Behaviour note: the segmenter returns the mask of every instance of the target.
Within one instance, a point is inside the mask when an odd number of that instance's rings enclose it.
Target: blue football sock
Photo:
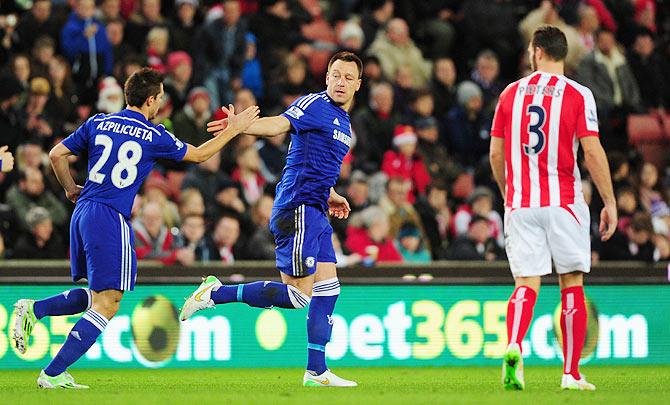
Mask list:
[[[339,280],[335,278],[316,282],[313,287],[313,296],[309,308],[307,323],[308,345],[308,357],[307,370],[311,371],[319,375],[327,370],[325,355],[325,346],[329,342],[332,331],[332,316],[336,302],[339,296],[340,290]]]
[[[88,309],[85,313],[74,326],[57,355],[53,358],[51,362],[44,370],[46,374],[53,377],[62,373],[71,365],[87,352],[107,325],[108,321],[105,317],[92,309]]]
[[[90,289],[84,288],[78,288],[62,292],[63,293],[34,302],[34,313],[38,320],[46,316],[69,315],[81,313],[89,309],[92,301]]]
[[[234,302],[243,302],[253,307],[265,308],[276,307],[292,309],[303,308],[309,304],[310,298],[301,292],[295,287],[281,283],[268,281],[260,281],[251,283],[226,286],[222,286],[211,292],[211,298],[215,304],[220,304]]]

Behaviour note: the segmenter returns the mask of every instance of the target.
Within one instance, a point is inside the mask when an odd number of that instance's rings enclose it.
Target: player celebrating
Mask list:
[[[589,89],[563,76],[567,45],[565,34],[554,26],[544,26],[534,32],[528,51],[534,73],[510,85],[502,92],[496,110],[491,134],[490,159],[493,173],[505,201],[505,226],[506,250],[516,287],[508,303],[507,318],[508,345],[503,362],[503,384],[505,388],[521,390],[524,386],[521,344],[529,326],[542,276],[551,273],[552,259],[559,277],[562,300],[561,324],[564,362],[564,371],[561,384],[562,389],[595,390],[594,385],[587,382],[578,369],[586,332],[587,318],[583,288],[583,274],[590,271],[589,211],[582,194],[580,175],[576,162],[578,148],[580,143],[584,152],[585,164],[605,204],[600,216],[600,232],[603,240],[609,239],[616,228],[617,214],[607,159],[599,141],[595,101]]]
[[[161,125],[156,126],[149,121],[157,114],[163,95],[163,76],[155,70],[144,68],[135,73],[126,81],[124,91],[128,107],[117,114],[99,114],[89,119],[72,134],[53,148],[49,154],[54,171],[67,196],[76,206],[71,219],[70,236],[71,271],[73,280],[87,278],[89,288],[78,288],[38,301],[23,299],[16,303],[16,322],[13,337],[18,351],[25,353],[31,332],[36,322],[43,317],[85,313],[73,327],[60,351],[41,373],[37,381],[41,388],[89,388],[84,385],[77,384],[66,370],[90,348],[118,310],[124,291],[133,291],[136,275],[136,261],[133,232],[129,221],[132,203],[142,183],[152,169],[156,160],[162,158],[178,161],[201,162],[208,159],[258,118],[259,110],[255,105],[236,116],[232,110],[227,119],[227,128],[217,137],[196,148],[178,140]],[[76,184],[69,171],[68,157],[87,152],[89,158],[87,180],[83,188]]]
[[[265,281],[224,287],[215,276],[209,276],[187,300],[181,311],[181,319],[185,320],[199,310],[223,303],[243,302],[251,306],[263,308],[276,307],[298,309],[309,306],[307,325],[308,343],[308,360],[303,382],[304,386],[327,387],[342,387],[357,386],[355,382],[340,378],[327,369],[325,359],[325,346],[330,339],[334,306],[341,290],[335,267],[336,259],[331,239],[332,231],[326,212],[341,219],[348,216],[350,208],[346,199],[336,193],[333,188],[339,176],[340,166],[351,145],[351,130],[348,110],[361,83],[362,63],[356,55],[350,52],[339,52],[330,59],[326,79],[327,91],[310,94],[298,99],[281,116],[261,118],[244,132],[256,136],[270,137],[290,132],[291,142],[281,180],[278,184],[270,225],[276,244],[276,263],[283,283]],[[208,123],[210,132],[220,132],[226,124],[221,120]]]

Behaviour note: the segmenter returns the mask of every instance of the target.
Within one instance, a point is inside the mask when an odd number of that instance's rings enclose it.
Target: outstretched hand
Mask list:
[[[234,106],[231,104],[227,107],[221,107],[222,111],[228,116],[220,120],[211,121],[207,123],[207,132],[211,133],[215,136],[220,135],[222,131],[229,127],[234,128],[237,133],[241,133],[254,123],[259,117],[260,111],[258,106],[251,106],[240,113],[236,115]]]

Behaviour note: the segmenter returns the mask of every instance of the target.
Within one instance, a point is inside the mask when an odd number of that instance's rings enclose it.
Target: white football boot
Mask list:
[[[320,375],[315,375],[308,371],[305,372],[303,380],[303,386],[308,387],[355,387],[359,384],[353,381],[346,380],[337,376],[329,370],[327,370]]]
[[[181,309],[180,316],[180,320],[184,321],[191,317],[194,313],[203,309],[214,307],[216,305],[211,298],[211,292],[213,288],[220,287],[222,284],[216,277],[209,275],[200,285],[186,300]]]
[[[595,385],[592,384],[586,381],[585,377],[582,374],[579,380],[575,379],[571,374],[564,374],[562,377],[561,388],[565,390],[593,391],[597,390],[596,389]]]

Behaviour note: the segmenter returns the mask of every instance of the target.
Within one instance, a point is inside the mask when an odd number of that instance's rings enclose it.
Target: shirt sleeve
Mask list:
[[[588,89],[584,88],[580,93],[582,95],[583,107],[578,110],[578,115],[577,119],[576,132],[577,137],[581,138],[589,136],[599,136],[599,131],[596,104],[592,92]]]
[[[84,151],[88,149],[89,135],[89,126],[93,124],[96,116],[90,118],[65,139],[62,142],[72,153],[78,156]]]
[[[507,89],[502,92],[497,103],[493,120],[491,131],[491,137],[505,138],[505,127],[507,120],[504,103],[505,103],[507,93],[508,93]]]
[[[161,125],[158,128],[161,133],[161,135],[153,152],[155,158],[166,159],[176,161],[182,161],[186,153],[187,149],[186,144],[185,144],[168,131]]]
[[[288,119],[294,129],[298,132],[313,130],[322,127],[318,118],[323,116],[320,114],[322,103],[326,101],[322,100],[321,94],[316,93],[312,94],[309,94],[296,100],[282,115]]]

